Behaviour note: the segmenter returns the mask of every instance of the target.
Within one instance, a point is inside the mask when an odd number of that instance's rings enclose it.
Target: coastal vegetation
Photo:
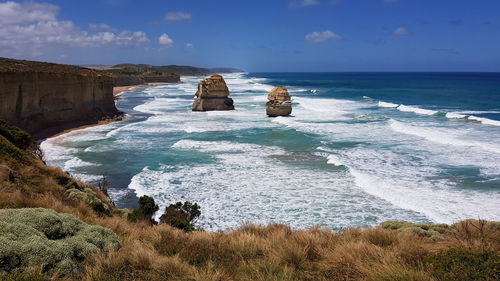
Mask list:
[[[26,133],[0,122],[0,273],[0,280],[206,280],[401,280],[427,281],[450,280],[478,280],[491,281],[500,279],[500,223],[481,220],[467,220],[450,225],[419,224],[393,221],[369,228],[349,228],[338,231],[322,227],[298,230],[282,224],[259,225],[248,223],[224,232],[208,232],[187,227],[178,229],[177,218],[191,224],[200,216],[200,205],[180,202],[167,207],[158,225],[148,221],[159,208],[151,197],[142,197],[136,210],[117,209],[100,188],[79,181],[59,169],[46,166],[36,155],[33,143],[26,147]],[[19,249],[35,243],[27,252]],[[130,219],[134,212],[140,219]],[[23,141],[16,141],[18,134]]]
[[[58,213],[50,209],[38,208],[22,208],[18,209],[0,209],[0,266],[2,271],[9,272],[23,271],[30,267],[39,267],[42,273],[57,275],[66,275],[74,273],[77,268],[76,264],[90,255],[106,249],[117,250],[119,246],[117,235],[109,229],[98,226],[91,226],[68,214]]]
[[[184,76],[204,76],[212,74],[221,73],[243,72],[242,70],[231,68],[205,68],[190,66],[170,65],[160,66],[156,66],[144,64],[119,64],[108,68],[106,71],[118,73],[122,73],[135,74],[146,72],[154,72],[173,73],[177,75]]]

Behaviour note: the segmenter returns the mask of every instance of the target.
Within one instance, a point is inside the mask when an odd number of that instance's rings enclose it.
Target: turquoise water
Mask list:
[[[154,197],[162,209],[170,203],[187,200],[200,203],[203,213],[198,225],[208,230],[222,230],[237,226],[246,221],[262,223],[275,222],[286,223],[299,229],[319,224],[337,229],[348,226],[367,226],[394,219],[424,222],[451,222],[467,218],[500,219],[500,74],[330,73],[252,73],[224,75],[236,107],[235,111],[209,112],[192,112],[190,108],[199,78],[182,78],[183,83],[139,88],[124,93],[116,105],[130,117],[125,121],[84,129],[46,140],[42,145],[49,164],[58,166],[86,181],[95,181],[104,176],[111,182],[110,195],[119,207],[134,207],[138,197],[146,194]],[[276,85],[286,85],[293,96],[293,112],[291,117],[268,118],[265,114],[266,94]]]

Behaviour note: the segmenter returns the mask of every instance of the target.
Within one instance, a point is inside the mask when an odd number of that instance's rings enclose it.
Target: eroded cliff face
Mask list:
[[[0,59],[0,117],[12,124],[22,127],[31,133],[41,137],[61,130],[80,125],[88,124],[117,115],[118,111],[115,106],[113,95],[113,81],[112,77],[85,68],[63,65],[5,59]]]

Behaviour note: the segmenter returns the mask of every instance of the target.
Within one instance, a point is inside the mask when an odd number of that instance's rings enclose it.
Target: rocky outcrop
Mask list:
[[[266,104],[266,111],[267,115],[271,117],[284,116],[291,114],[292,110],[291,98],[286,87],[282,86],[276,86],[268,95],[268,101]]]
[[[26,130],[38,137],[43,137],[55,132],[76,126],[88,124],[114,116],[118,114],[113,97],[113,77],[87,68],[65,65],[8,59],[0,58],[0,118],[5,120]]]
[[[213,75],[206,79],[201,80],[198,85],[198,89],[196,93],[196,97],[193,103],[192,110],[195,111],[201,111],[224,110],[234,110],[233,100],[229,97],[229,91],[223,77],[220,75]]]

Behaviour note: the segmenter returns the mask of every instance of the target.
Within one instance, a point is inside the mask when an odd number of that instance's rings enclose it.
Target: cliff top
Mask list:
[[[242,70],[230,68],[205,68],[189,66],[168,65],[164,66],[155,66],[144,64],[120,64],[113,66],[92,66],[86,67],[53,63],[5,58],[0,57],[0,72],[30,72],[75,73],[125,74],[134,75],[147,73],[162,76],[176,74],[176,75],[191,76],[199,76],[220,73],[226,73],[243,72]]]
[[[97,73],[96,71],[86,68],[77,66],[34,61],[20,60],[5,58],[0,58],[0,72],[35,72],[68,73]]]
[[[148,71],[157,72],[172,73],[183,76],[203,76],[218,73],[228,73],[243,72],[242,70],[231,68],[205,68],[189,66],[172,65],[156,66],[144,64],[120,64],[109,67],[103,70],[110,72],[121,72],[125,71],[134,72],[139,72]]]

